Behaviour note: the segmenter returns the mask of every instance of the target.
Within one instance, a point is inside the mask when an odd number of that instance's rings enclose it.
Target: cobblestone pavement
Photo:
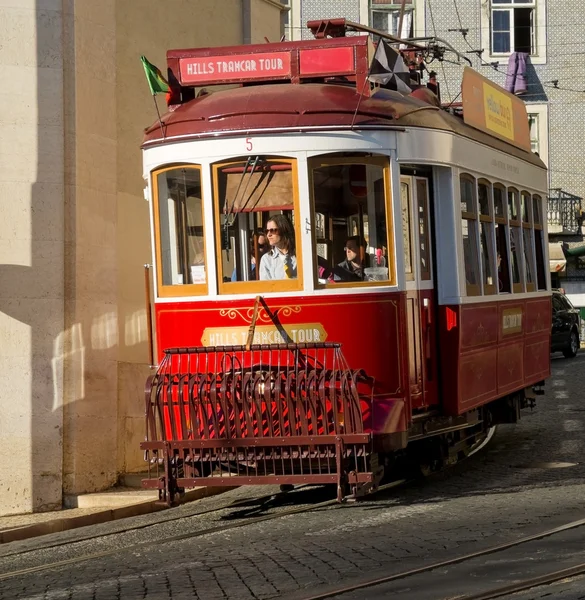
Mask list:
[[[262,600],[276,597],[299,598],[320,589],[404,570],[489,546],[585,517],[585,402],[581,394],[585,378],[585,352],[573,359],[553,358],[553,375],[534,412],[526,411],[519,425],[500,426],[491,443],[480,453],[449,472],[424,483],[387,491],[363,502],[319,509],[275,520],[167,544],[154,544],[52,570],[0,581],[0,599],[170,599],[195,598],[215,600],[226,598]],[[265,489],[244,488],[162,513],[134,518],[131,523],[153,526],[127,532],[122,531],[128,520],[11,544],[0,549],[0,573],[79,556],[211,527],[237,517],[262,514],[263,507],[241,506],[198,517],[196,512],[266,493]],[[288,495],[285,502],[271,510],[284,510],[287,503],[321,502],[327,492],[302,489]],[[42,549],[55,542],[63,542],[63,546]],[[82,540],[89,534],[103,537]]]

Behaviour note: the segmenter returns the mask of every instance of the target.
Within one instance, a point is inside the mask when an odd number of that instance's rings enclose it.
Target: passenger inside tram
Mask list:
[[[250,257],[250,279],[258,279],[256,266],[259,264],[262,257],[268,250],[268,244],[265,232],[260,228],[255,232],[250,241],[251,256]],[[237,276],[237,269],[234,267],[231,277],[232,282],[238,281]]]
[[[262,256],[260,263],[260,280],[268,280],[295,279],[297,276],[297,262],[295,248],[295,240],[294,227],[286,215],[273,215],[267,223],[266,231],[270,248],[268,252]]]
[[[345,243],[344,249],[346,257],[343,261],[338,264],[339,269],[335,269],[334,280],[349,281],[364,281],[364,270],[367,256],[365,250],[366,246],[364,240],[359,236],[352,236],[347,239]]]

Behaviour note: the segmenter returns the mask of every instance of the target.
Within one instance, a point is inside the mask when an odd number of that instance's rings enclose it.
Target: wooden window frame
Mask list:
[[[479,239],[479,226],[478,217],[479,211],[478,198],[477,181],[475,177],[466,173],[459,175],[459,202],[461,207],[462,194],[461,193],[461,182],[464,180],[471,182],[473,193],[472,204],[476,212],[463,211],[460,207],[461,215],[461,220],[475,223],[474,230],[474,241],[477,259],[477,270],[476,274],[479,280],[479,284],[471,284],[464,278],[467,296],[482,296],[482,282],[483,278],[482,274]],[[463,235],[461,235],[461,243],[462,255],[465,269],[465,252],[463,246]]]
[[[310,202],[310,211],[312,224],[316,221],[313,170],[338,165],[372,165],[381,167],[383,171],[386,215],[386,229],[388,281],[367,281],[347,282],[339,281],[323,283],[318,282],[318,269],[316,247],[317,242],[314,227],[311,228],[311,246],[313,250],[313,260],[314,284],[316,289],[330,289],[372,287],[385,287],[397,285],[395,262],[394,228],[393,213],[393,199],[390,176],[390,157],[385,155],[362,156],[357,153],[355,157],[348,156],[338,157],[334,154],[321,155],[310,157],[307,162]]]
[[[495,244],[496,242],[495,250],[497,256],[497,225],[504,225],[504,238],[506,255],[500,259],[505,261],[505,270],[507,274],[509,289],[508,291],[500,291],[498,287],[498,294],[507,295],[512,292],[512,286],[510,264],[510,231],[508,223],[508,215],[507,192],[506,186],[499,182],[495,182],[492,186],[493,209],[494,219],[494,234],[496,237]],[[497,189],[500,190],[502,194],[502,210],[503,216],[497,216],[495,209],[495,195],[494,191]]]
[[[203,167],[198,164],[176,164],[151,171],[151,188],[153,192],[153,204],[152,208],[153,214],[154,235],[156,266],[157,297],[163,298],[208,295],[209,285],[208,253],[205,243],[205,198],[203,179]],[[180,169],[190,169],[199,171],[201,190],[201,202],[204,248],[204,263],[206,278],[205,283],[191,284],[163,284],[162,247],[160,225],[160,207],[158,177],[169,171],[174,171]]]
[[[415,260],[416,260],[414,244],[414,226],[412,218],[413,191],[413,178],[401,176],[399,185],[400,185],[401,228],[400,228],[402,240],[404,244],[404,225],[403,220],[402,189],[403,185],[407,186],[408,190],[407,205],[408,226],[409,244],[410,267],[411,269],[410,273],[405,271],[405,281],[415,281]],[[403,253],[405,257],[407,249],[403,246]]]
[[[431,223],[429,207],[430,192],[427,178],[418,177],[414,177],[414,181],[416,189],[416,224],[419,241],[419,272],[421,281],[432,281],[432,253],[430,233],[431,229]],[[420,250],[421,242],[424,242],[426,250],[427,268],[423,268],[422,255]],[[424,239],[421,241],[420,224],[421,215],[425,223],[424,233]],[[419,192],[419,184],[424,184],[424,197],[421,199]]]
[[[522,231],[522,220],[520,201],[520,191],[515,187],[511,186],[506,188],[506,209],[509,225],[509,236],[511,237],[513,232],[513,228],[517,228]],[[516,283],[512,282],[512,287],[513,293],[523,293],[525,290],[525,273],[523,256],[524,258],[524,246],[523,235],[521,233],[519,242],[520,246],[517,250],[519,256],[518,263],[520,282]],[[518,218],[514,219],[509,210],[509,193],[516,193],[514,204],[516,208],[516,215]],[[512,254],[512,249],[510,244],[510,259]]]
[[[534,237],[534,245],[536,265],[536,286],[539,291],[545,291],[548,289],[548,285],[546,273],[545,254],[544,249],[545,241],[543,231],[544,231],[543,222],[543,206],[542,197],[538,194],[532,194],[532,214]],[[540,236],[540,247],[541,251],[540,256],[537,247],[537,236]],[[537,220],[534,208],[538,205],[538,220]],[[543,288],[539,283],[542,279]]]
[[[293,199],[293,209],[295,216],[294,228],[295,232],[295,247],[297,262],[297,277],[293,279],[271,280],[260,280],[228,282],[223,281],[223,269],[221,261],[222,253],[221,219],[222,209],[217,192],[219,188],[219,173],[220,169],[234,165],[241,165],[243,157],[236,157],[211,164],[212,174],[212,180],[213,204],[216,250],[215,268],[217,273],[218,289],[220,295],[299,291],[303,291],[303,270],[301,225],[298,179],[298,159],[294,158],[266,155],[266,162],[287,163],[291,165],[291,172]],[[258,270],[261,265],[257,265]]]
[[[528,260],[533,279],[530,283],[527,278],[528,272],[524,268],[524,279],[527,292],[534,292],[537,288],[537,274],[536,267],[533,225],[533,217],[532,194],[525,190],[521,190],[519,195],[520,205],[520,217],[522,221],[523,239],[523,250],[524,264]],[[526,238],[525,231],[529,232],[528,238],[531,241],[530,248],[526,249]],[[523,207],[526,208],[527,214],[524,215]],[[526,215],[527,220],[524,219]]]
[[[497,269],[494,258],[495,248],[494,208],[493,201],[493,186],[491,182],[482,178],[477,180],[477,205],[479,220],[478,228],[480,257],[480,262],[481,278],[483,290],[483,295],[493,295],[497,293],[497,287],[495,283],[497,279]],[[491,224],[491,229],[488,225],[488,234],[486,237],[486,243],[490,244],[487,249],[490,266],[494,283],[490,284],[487,283],[483,267],[483,256],[481,256],[481,247],[482,223],[486,223]],[[486,186],[488,191],[487,202],[488,200],[488,215],[481,213],[481,209],[479,197],[479,186]]]

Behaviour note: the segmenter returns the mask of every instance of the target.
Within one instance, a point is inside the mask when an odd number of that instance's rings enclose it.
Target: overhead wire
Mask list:
[[[507,72],[499,69],[499,61],[497,66],[492,62],[484,61],[480,53],[483,53],[483,49],[474,49],[467,37],[470,28],[464,28],[457,4],[457,0],[453,0],[456,15],[459,26],[459,31],[470,51],[476,55],[479,61],[481,66],[489,66],[497,72],[507,76]],[[528,82],[525,82],[526,86],[539,86],[545,88],[571,92],[584,93],[585,90],[579,90],[572,88],[559,87],[557,79],[554,79],[549,82],[542,82],[529,84]],[[435,26],[433,22],[433,28],[435,32]]]
[[[444,61],[440,60],[441,67],[443,75],[443,78],[445,85],[448,97],[451,104],[454,102],[449,88],[448,79],[445,70]],[[428,0],[429,12],[433,29],[433,35],[437,38],[435,22],[432,8],[432,4],[431,0]]]

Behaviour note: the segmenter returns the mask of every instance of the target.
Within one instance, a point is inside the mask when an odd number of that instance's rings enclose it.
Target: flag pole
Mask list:
[[[361,92],[359,96],[355,111],[352,120],[350,128],[353,132],[353,129],[358,110],[361,103],[361,100],[365,91],[366,84],[369,82],[369,78],[371,74],[373,59],[369,63],[368,69]],[[374,59],[376,55],[377,47],[374,55]],[[379,39],[378,44],[382,43]],[[357,80],[356,83],[357,85]]]
[[[156,98],[156,93],[169,93],[171,90],[167,80],[163,77],[159,69],[148,61],[143,54],[140,58],[142,63],[149,88],[151,92],[161,131],[163,141],[166,141],[165,131]]]
[[[362,89],[360,94],[358,100],[355,111],[353,115],[353,116],[350,128],[353,132],[353,126],[354,128],[355,121],[363,95],[365,91],[366,84],[368,84],[371,67],[370,67],[367,74],[366,75]]]
[[[157,114],[158,119],[161,130],[161,134],[163,138],[163,142],[167,141],[166,140],[166,137],[164,127],[158,105],[156,101],[156,94],[152,94],[153,100]]]

